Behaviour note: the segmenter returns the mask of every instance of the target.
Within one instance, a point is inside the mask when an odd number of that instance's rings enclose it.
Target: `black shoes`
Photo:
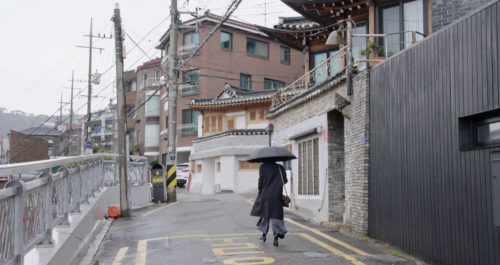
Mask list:
[[[263,233],[260,239],[261,240],[264,242],[266,241],[266,235],[267,234]]]
[[[273,245],[276,247],[278,247],[278,237],[274,237],[274,240]]]

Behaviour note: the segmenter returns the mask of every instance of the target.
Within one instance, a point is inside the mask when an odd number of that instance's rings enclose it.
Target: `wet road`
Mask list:
[[[166,205],[164,204],[134,212],[133,217],[115,220],[99,250],[97,258],[98,264],[173,264],[177,265],[190,264],[340,264],[414,264],[402,258],[393,256],[388,251],[361,240],[352,238],[338,232],[331,232],[303,221],[301,218],[285,212],[285,221],[288,231],[285,239],[279,241],[279,247],[273,247],[271,231],[265,243],[259,240],[260,233],[254,228],[258,218],[249,216],[251,206],[249,198],[236,194],[199,195],[186,193],[179,190],[177,203]]]

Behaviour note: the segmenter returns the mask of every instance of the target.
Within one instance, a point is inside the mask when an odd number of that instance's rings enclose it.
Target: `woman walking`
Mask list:
[[[286,230],[283,218],[283,185],[287,183],[286,172],[283,166],[277,164],[272,160],[265,159],[260,167],[259,172],[258,189],[259,193],[252,208],[251,215],[260,217],[256,227],[263,233],[260,239],[265,242],[270,222],[272,225],[274,240],[273,245],[277,247],[278,245],[278,238],[284,238]]]

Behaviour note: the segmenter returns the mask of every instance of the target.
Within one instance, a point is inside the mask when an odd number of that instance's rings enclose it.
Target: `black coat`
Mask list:
[[[252,208],[251,215],[261,217],[265,219],[283,219],[283,184],[278,170],[281,170],[284,182],[287,183],[286,172],[284,167],[273,162],[265,162],[260,166],[259,173],[258,187],[259,193]]]

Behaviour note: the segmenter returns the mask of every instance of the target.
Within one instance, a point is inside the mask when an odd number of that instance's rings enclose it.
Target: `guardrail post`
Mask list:
[[[77,171],[75,174],[78,176],[74,177],[73,177],[72,181],[78,181],[78,182],[77,186],[73,185],[73,187],[76,189],[73,191],[76,195],[75,200],[75,208],[73,211],[73,213],[81,213],[80,206],[81,198],[82,184],[81,167],[77,162],[73,167],[77,169]]]
[[[91,161],[88,165],[89,165],[88,173],[89,185],[89,197],[95,197],[95,171],[94,173],[95,165],[95,161]]]
[[[89,196],[88,191],[89,181],[89,162],[84,162],[85,170],[83,173],[80,169],[81,192],[83,192],[81,203],[85,204],[89,204]]]
[[[52,220],[53,222],[52,213],[53,188],[53,178],[52,174],[48,173],[44,173],[41,177],[47,177],[47,182],[44,187],[45,199],[45,208],[43,216],[44,222],[43,221],[45,231],[45,235],[43,239],[39,244],[39,246],[53,246],[52,231]]]
[[[12,224],[13,228],[14,251],[15,259],[13,264],[20,265],[24,264],[24,224],[23,220],[24,212],[25,188],[23,182],[19,180],[11,180],[6,184],[5,188],[17,188],[17,193],[14,199],[14,223]]]
[[[69,225],[69,212],[70,196],[71,196],[70,192],[71,188],[70,175],[68,168],[63,168],[58,171],[63,174],[63,178],[61,179],[63,186],[63,203],[63,213],[64,217],[63,219],[59,225]]]

